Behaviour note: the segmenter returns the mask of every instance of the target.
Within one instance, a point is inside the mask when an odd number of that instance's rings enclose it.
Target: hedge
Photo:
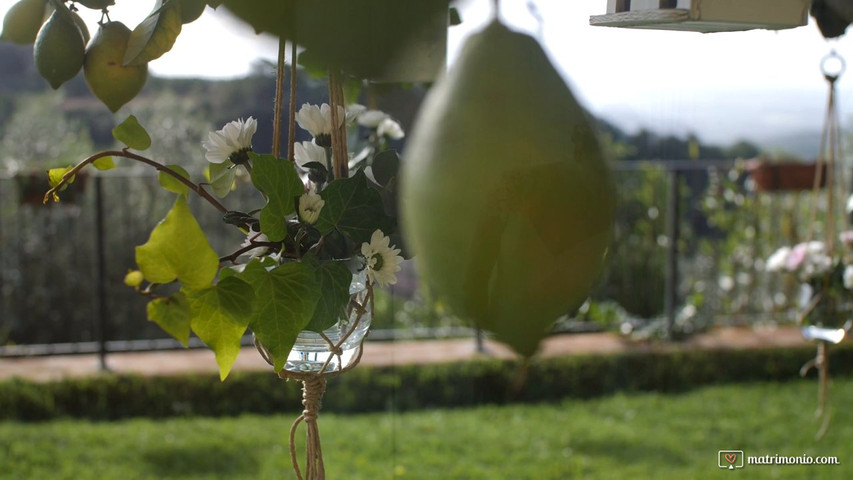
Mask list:
[[[575,356],[537,360],[525,365],[518,361],[478,360],[461,363],[389,367],[362,367],[330,380],[323,407],[326,412],[361,412],[467,406],[472,405],[546,401],[570,397],[589,398],[619,392],[647,391],[678,392],[709,384],[760,381],[785,381],[797,378],[800,367],[816,354],[813,348],[742,350],[680,350],[600,356]],[[110,420],[141,416],[155,418],[175,416],[222,416],[246,413],[297,413],[301,408],[300,384],[281,380],[270,372],[235,372],[223,383],[216,376],[198,375],[167,376],[103,375],[44,383],[15,379],[0,382],[0,420],[38,421],[64,417]],[[853,369],[853,345],[843,344],[830,349],[831,375],[848,375]]]

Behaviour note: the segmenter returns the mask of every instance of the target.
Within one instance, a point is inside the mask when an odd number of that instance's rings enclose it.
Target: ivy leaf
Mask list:
[[[177,292],[169,297],[157,298],[151,301],[147,305],[147,316],[149,320],[156,323],[166,332],[181,342],[184,347],[188,346],[190,331],[190,326],[192,315],[190,307],[186,297],[183,292]]]
[[[383,187],[389,188],[393,187],[396,183],[400,162],[400,158],[398,154],[395,150],[386,150],[377,154],[372,161],[372,167],[373,175],[377,182]]]
[[[319,333],[335,324],[347,307],[350,298],[349,289],[352,279],[352,274],[347,266],[340,262],[323,262],[316,269],[318,277],[320,297],[311,320],[304,329]]]
[[[147,149],[151,146],[151,138],[147,132],[134,115],[131,115],[112,130],[112,134],[115,139],[133,149],[143,151]]]
[[[182,18],[180,4],[175,1],[166,1],[158,0],[152,13],[131,32],[123,60],[124,66],[140,66],[158,58],[170,50],[181,31],[182,25]]]
[[[96,169],[101,171],[110,170],[116,168],[114,161],[111,156],[105,156],[98,159],[91,163]]]
[[[234,182],[237,169],[231,162],[224,162],[220,164],[211,163],[208,170],[209,183],[215,195],[222,198],[228,195],[234,188]]]
[[[353,177],[333,180],[320,194],[325,202],[315,226],[321,233],[326,234],[336,229],[357,243],[367,242],[374,231],[378,228],[388,233],[391,222],[385,212],[382,199],[379,193],[368,185],[368,181],[363,171],[358,171]]]
[[[211,284],[217,273],[219,262],[217,254],[213,251],[199,225],[188,208],[186,196],[182,195],[177,198],[173,207],[164,219],[152,231],[148,241],[144,245],[136,247],[136,262],[148,281],[156,283],[168,283],[177,279],[187,287],[196,290],[203,289]]]
[[[73,167],[68,167],[52,168],[47,171],[49,183],[50,187],[56,187],[67,172],[73,169]],[[76,178],[76,174],[68,182],[67,181],[59,191],[65,190],[69,185],[73,183]]]
[[[158,174],[158,182],[164,189],[170,192],[180,194],[184,194],[189,192],[189,187],[172,176],[164,172],[160,171]],[[189,173],[182,167],[178,165],[167,165],[166,167],[184,178],[189,179],[190,177]]]
[[[234,275],[250,283],[255,292],[255,300],[249,326],[260,341],[273,357],[275,372],[280,371],[284,366],[299,333],[308,325],[311,320],[320,295],[319,284],[315,268],[305,262],[290,262],[268,270],[258,260],[254,260],[246,266],[242,273]]]
[[[192,315],[190,326],[198,337],[214,351],[217,363],[220,369],[220,379],[225,380],[241,349],[241,339],[248,326],[255,293],[250,285],[234,276],[221,280],[218,284],[197,291],[184,289]]]
[[[252,182],[268,199],[268,203],[260,212],[261,231],[273,242],[283,240],[287,233],[286,217],[296,211],[296,198],[304,193],[304,186],[292,164],[285,160],[277,158],[271,155],[261,155],[249,153],[253,168]]]

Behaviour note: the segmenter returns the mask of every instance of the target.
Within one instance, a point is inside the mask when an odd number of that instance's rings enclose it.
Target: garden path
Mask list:
[[[639,342],[611,333],[564,334],[553,336],[545,340],[540,355],[545,357],[673,350],[786,347],[806,345],[797,328],[787,326],[775,328],[724,327],[693,336],[684,342]],[[514,355],[501,344],[488,340],[484,343],[486,353],[478,353],[474,339],[463,339],[374,342],[366,342],[361,365],[386,366],[464,361],[485,355],[501,358],[510,358]],[[212,352],[206,349],[190,349],[152,352],[112,353],[107,356],[107,365],[112,372],[121,374],[160,375],[172,375],[185,373],[216,374],[218,370]],[[84,354],[0,359],[0,380],[16,377],[39,381],[47,381],[101,374],[98,356],[94,354]],[[269,368],[252,347],[246,347],[237,360],[233,369],[239,371],[265,370]]]

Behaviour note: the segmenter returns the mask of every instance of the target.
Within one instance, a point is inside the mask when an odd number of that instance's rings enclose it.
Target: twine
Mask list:
[[[318,372],[300,372],[283,369],[277,375],[285,381],[293,380],[302,382],[303,397],[302,402],[304,408],[302,413],[291,426],[289,437],[289,448],[292,465],[298,480],[325,480],[325,473],[321,442],[317,420],[323,396],[325,392],[327,379],[341,374],[353,369],[359,364],[363,354],[363,338],[357,347],[356,355],[348,365],[343,365],[343,350],[342,346],[359,325],[363,317],[368,311],[364,305],[373,305],[373,286],[368,282],[367,292],[363,301],[351,300],[346,313],[348,319],[354,311],[358,315],[336,345],[325,334],[319,333],[327,343],[330,351],[329,357]],[[297,457],[295,437],[298,427],[303,421],[306,426],[306,454],[305,477],[302,473]],[[270,365],[274,365],[274,360],[268,350],[254,337],[254,344],[263,359]],[[335,371],[328,371],[331,360],[337,357],[340,368]]]
[[[842,229],[847,230],[849,222],[845,210],[844,202],[835,202],[835,196],[843,192],[843,171],[837,172],[837,162],[843,157],[842,152],[836,94],[836,83],[841,74],[830,74],[824,71],[824,76],[828,84],[828,97],[819,153],[816,163],[816,173],[813,186],[813,193],[807,242],[812,242],[814,235],[814,229],[817,219],[817,203],[824,172],[826,172],[826,195],[827,209],[824,236],[827,255],[833,258],[835,253],[836,237],[836,209],[840,209]],[[829,396],[828,343],[822,340],[817,342],[817,352],[815,358],[804,364],[799,373],[804,377],[811,368],[816,368],[819,378],[818,389],[818,406],[814,416],[823,421],[815,439],[821,439],[829,427],[830,415],[827,405]],[[815,308],[829,288],[830,279],[826,278],[824,282],[822,292],[815,292],[814,297],[798,319],[798,323],[802,324],[807,316]],[[838,57],[834,50],[823,62],[832,57]]]

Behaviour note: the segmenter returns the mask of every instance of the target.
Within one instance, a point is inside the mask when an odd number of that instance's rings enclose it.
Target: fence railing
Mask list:
[[[791,286],[763,274],[763,258],[782,243],[793,243],[803,229],[800,196],[809,193],[763,194],[754,191],[740,163],[733,161],[687,161],[620,162],[612,165],[620,203],[610,259],[592,299],[597,303],[617,306],[624,318],[663,320],[669,334],[691,323],[751,322],[775,319],[788,308]],[[127,170],[79,178],[59,205],[41,206],[40,197],[46,188],[42,177],[0,177],[0,356],[84,352],[176,348],[177,342],[161,339],[165,335],[145,318],[145,299],[122,284],[122,277],[135,265],[132,248],[145,242],[152,227],[164,216],[174,198],[159,188],[151,173]],[[243,241],[239,233],[223,224],[217,212],[205,210],[199,202],[190,204],[215,250],[229,252]],[[237,189],[225,204],[263,206],[263,199],[246,189]],[[430,324],[408,321],[401,324],[429,333]],[[465,335],[472,332],[451,321],[450,327]],[[393,310],[390,324],[376,326],[381,329],[395,326]],[[584,318],[596,320],[589,310],[583,313]]]

